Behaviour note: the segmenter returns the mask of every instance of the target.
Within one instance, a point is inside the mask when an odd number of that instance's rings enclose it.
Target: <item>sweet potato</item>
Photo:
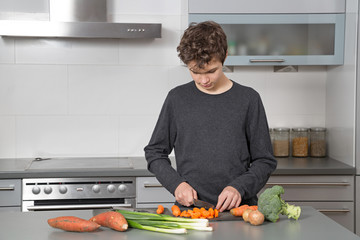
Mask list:
[[[52,227],[60,229],[67,231],[80,232],[90,232],[94,231],[100,227],[100,225],[95,222],[90,221],[76,217],[72,216],[62,216],[56,218],[48,219],[48,224]]]
[[[91,218],[89,221],[95,222],[100,225],[106,227],[119,231],[126,231],[128,227],[128,225],[127,221],[123,215],[121,213],[112,211],[108,211],[108,212],[101,213]]]

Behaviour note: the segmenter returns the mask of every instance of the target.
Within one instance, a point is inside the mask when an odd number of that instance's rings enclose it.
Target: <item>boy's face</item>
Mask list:
[[[198,88],[203,91],[206,92],[215,92],[220,86],[223,82],[224,78],[226,79],[222,69],[222,64],[219,60],[215,59],[214,59],[209,62],[209,63],[204,65],[204,68],[200,68],[196,67],[196,62],[192,61],[187,65],[190,71],[190,73]]]

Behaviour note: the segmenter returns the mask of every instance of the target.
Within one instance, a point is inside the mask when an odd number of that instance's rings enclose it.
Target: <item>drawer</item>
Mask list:
[[[21,180],[19,179],[10,179],[8,180],[0,180],[0,206],[20,206],[21,204]]]
[[[259,194],[264,191],[264,189],[271,187],[275,185],[280,185],[284,187],[285,192],[282,196],[283,199],[289,201],[354,201],[354,176],[342,175],[336,176],[328,175],[316,176],[292,175],[290,176],[271,176],[265,187],[261,190]]]
[[[156,203],[175,202],[175,197],[162,186],[155,177],[137,177],[136,180],[137,202],[138,203]]]
[[[290,204],[294,204],[300,206],[311,206],[318,210],[320,212],[332,219],[349,230],[353,232],[355,231],[354,219],[355,215],[354,211],[354,203],[352,202],[287,202]]]

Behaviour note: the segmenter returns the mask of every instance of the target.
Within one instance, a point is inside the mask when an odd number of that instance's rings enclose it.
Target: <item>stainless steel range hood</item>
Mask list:
[[[49,0],[49,21],[11,20],[0,20],[0,36],[24,37],[69,38],[161,38],[161,23],[120,23],[107,21],[107,0]]]

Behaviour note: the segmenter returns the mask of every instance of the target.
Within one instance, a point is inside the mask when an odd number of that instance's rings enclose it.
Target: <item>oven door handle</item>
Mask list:
[[[103,208],[122,207],[126,207],[131,208],[132,206],[132,204],[82,204],[80,205],[52,205],[32,206],[28,206],[26,207],[28,211],[47,210],[77,210],[86,209]]]

